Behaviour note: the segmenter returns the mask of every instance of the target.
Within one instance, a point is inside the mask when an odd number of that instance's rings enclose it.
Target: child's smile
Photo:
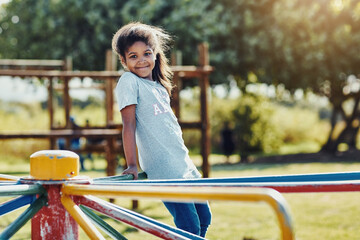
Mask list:
[[[131,46],[129,48],[125,53],[125,57],[127,58],[122,60],[123,62],[129,70],[140,77],[151,80],[153,80],[152,75],[152,71],[155,65],[155,59],[156,61],[155,55],[153,51],[150,46],[141,41],[137,41]]]

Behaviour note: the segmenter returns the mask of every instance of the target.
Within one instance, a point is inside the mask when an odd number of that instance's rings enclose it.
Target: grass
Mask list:
[[[297,240],[334,239],[338,240],[359,239],[360,230],[360,209],[359,204],[360,192],[352,193],[311,193],[283,194],[290,208],[296,237]],[[210,201],[213,214],[213,220],[207,235],[208,239],[226,240],[237,239],[275,240],[280,239],[280,231],[275,214],[269,206],[264,203],[230,202]],[[225,164],[222,156],[211,155],[210,160],[213,166],[210,177],[255,176],[327,172],[360,171],[360,163],[356,162],[336,163],[311,163],[263,164],[236,164],[237,157],[230,158],[230,164]],[[154,200],[141,200],[138,211],[143,214],[165,223],[173,225],[171,217],[160,201]],[[7,157],[0,157],[2,164],[2,173],[21,176],[28,175],[29,171],[29,165],[27,160],[11,159]],[[156,238],[146,233],[138,231],[124,224],[105,218],[108,222],[129,239],[139,240]],[[100,157],[95,162],[95,169],[80,173],[92,177],[104,176],[105,161]],[[0,231],[10,224],[24,209],[21,209],[0,217]],[[11,239],[30,239],[30,223],[28,223]],[[130,199],[116,199],[116,204],[128,208],[132,207]],[[197,165],[201,161],[199,156],[193,156],[193,160]],[[87,239],[85,234],[80,228],[80,239]],[[86,168],[91,169],[91,162],[86,162]]]

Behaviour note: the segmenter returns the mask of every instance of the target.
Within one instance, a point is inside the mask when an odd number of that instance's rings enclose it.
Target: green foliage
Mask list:
[[[212,95],[211,110],[211,120],[212,146],[213,152],[217,152],[221,153],[220,142],[221,144],[221,132],[225,122],[229,122],[231,127],[234,131],[237,153],[245,157],[250,154],[255,154],[262,153],[269,154],[280,153],[299,152],[299,148],[293,146],[304,145],[301,151],[305,152],[318,150],[320,145],[325,142],[329,129],[329,125],[325,120],[321,120],[317,109],[311,107],[311,103],[304,102],[302,105],[294,103],[290,105],[281,104],[270,99],[252,94],[246,94],[235,99],[227,98],[219,98]]]
[[[162,26],[175,36],[174,48],[184,51],[184,63],[196,63],[196,44],[207,40],[213,29],[220,31],[215,22],[222,9],[211,9],[209,0],[203,1],[185,1],[181,0],[173,1],[157,0],[153,1],[145,0],[141,1],[87,0],[78,0],[60,1],[54,0],[26,1],[12,0],[0,13],[0,33],[1,37],[0,52],[2,58],[28,58],[63,59],[67,56],[73,56],[75,69],[84,69],[99,70],[104,69],[104,63],[105,51],[111,48],[111,40],[113,35],[122,25],[131,21],[137,21]],[[208,17],[204,18],[203,13],[208,13]]]
[[[25,1],[13,0],[0,9],[0,58],[39,58],[62,59],[69,55],[73,56],[75,69],[86,69],[97,70],[104,69],[104,60],[105,50],[110,48],[110,43],[113,35],[120,26],[131,21],[139,21],[164,27],[168,31],[174,36],[173,49],[183,51],[183,64],[197,64],[196,45],[204,41],[210,42],[210,63],[217,69],[211,76],[211,84],[228,83],[230,74],[235,80],[242,92],[246,93],[246,86],[254,80],[276,86],[282,85],[291,92],[301,89],[328,97],[335,110],[334,116],[340,113],[348,125],[343,130],[352,133],[359,129],[353,126],[360,113],[357,82],[348,81],[350,75],[357,76],[360,62],[359,48],[360,30],[360,5],[357,1],[319,0],[315,1],[305,0],[260,0],[256,1],[240,0],[197,1],[179,0],[170,1],[162,0],[121,1],[109,0],[31,0]],[[343,107],[343,103],[351,99],[353,103],[353,111],[347,114]],[[258,140],[250,144],[259,148]],[[334,135],[329,135],[330,139],[336,139]],[[254,129],[262,128],[271,126],[261,126]],[[271,136],[265,136],[270,142]],[[341,132],[338,136],[346,137]]]
[[[246,157],[248,154],[256,152],[269,152],[278,149],[282,142],[282,139],[280,129],[271,120],[274,115],[274,106],[263,97],[251,94],[247,94],[242,96],[236,107],[232,112],[235,123],[235,130],[238,141],[238,147],[242,156]]]
[[[211,135],[211,139],[212,151],[218,153],[222,153],[221,144],[221,131],[223,128],[225,123],[227,122],[230,124],[229,128],[233,129],[235,122],[233,117],[232,112],[236,107],[238,99],[219,98],[212,94],[211,102],[211,106],[209,110],[210,111]]]
[[[105,0],[69,0],[65,1],[51,0],[13,0],[0,11],[0,31],[1,37],[0,52],[3,58],[45,58],[62,59],[69,55],[73,56],[75,69],[104,69],[104,50],[109,49],[112,36],[120,26],[131,21],[141,21],[163,27],[175,36],[174,48],[183,51],[184,64],[196,64],[197,54],[194,54],[197,44],[207,40],[210,45],[210,62],[217,69],[212,78],[213,83],[227,82],[227,75],[235,75],[240,87],[248,83],[248,72],[254,72],[264,82],[276,84],[283,83],[288,89],[309,88],[316,92],[333,95],[344,82],[342,75],[356,74],[360,59],[358,52],[359,26],[360,17],[359,10],[360,6],[357,1],[338,1],[320,0],[316,1],[292,0],[273,1],[269,0],[253,1],[241,0],[197,1],[177,0],[173,1],[159,0],[123,1]],[[330,91],[323,85],[327,81],[331,81]]]
[[[12,0],[1,13],[0,22],[2,39],[8,39],[5,43],[0,45],[1,58],[20,58],[63,59],[67,56],[72,56],[74,60],[74,65],[76,69],[85,69],[100,70],[104,68],[105,51],[111,47],[111,39],[115,29],[123,24],[119,9],[124,1],[96,0],[87,1],[83,0],[70,0],[66,1],[50,0],[30,1]],[[14,17],[19,20],[14,22]]]
[[[325,142],[329,131],[329,124],[325,121],[319,119],[319,115],[316,110],[307,108],[297,107],[289,107],[278,105],[276,107],[275,114],[273,114],[272,120],[278,127],[281,132],[282,142],[285,144],[298,144],[304,142],[314,142],[319,146]]]

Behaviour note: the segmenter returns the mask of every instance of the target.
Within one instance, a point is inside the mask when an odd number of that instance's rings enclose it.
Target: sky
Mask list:
[[[0,78],[0,99],[6,101],[10,101],[31,102],[42,101],[46,100],[47,96],[47,92],[45,87],[36,87],[18,78],[13,78],[2,76]]]
[[[46,101],[48,96],[47,92],[47,88],[43,85],[37,82],[31,84],[29,81],[18,78],[13,78],[4,76],[0,76],[0,100],[7,101],[12,101],[28,103]],[[82,82],[78,79],[73,79],[70,83],[70,97],[85,101],[89,96],[93,96],[103,98],[105,93],[101,90],[85,88],[81,89],[77,88],[81,86],[86,87],[90,87],[92,83],[92,79],[86,79]]]

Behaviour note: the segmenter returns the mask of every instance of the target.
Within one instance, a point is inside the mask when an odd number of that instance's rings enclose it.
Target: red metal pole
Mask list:
[[[32,219],[31,225],[32,235],[32,240],[78,240],[78,225],[77,223],[66,210],[61,201],[61,191],[63,182],[75,180],[79,172],[79,159],[78,155],[72,152],[63,150],[45,150],[43,151],[38,151],[30,156],[30,173],[31,177],[23,180],[35,183],[40,183],[45,189],[47,193],[48,204],[41,209]]]
[[[60,193],[61,185],[57,184],[52,185],[42,185],[47,190],[48,196],[48,205],[43,207],[32,219],[31,225],[32,235],[32,240],[52,240],[56,239],[67,240],[78,239],[78,225],[76,222],[65,209],[62,204],[60,200]]]

